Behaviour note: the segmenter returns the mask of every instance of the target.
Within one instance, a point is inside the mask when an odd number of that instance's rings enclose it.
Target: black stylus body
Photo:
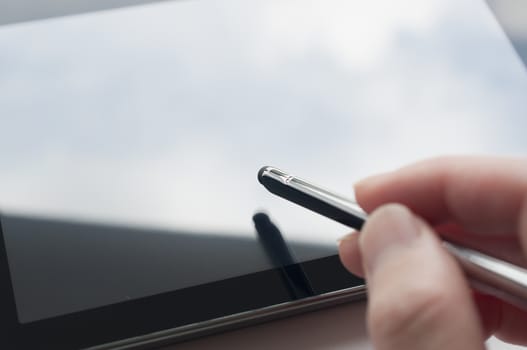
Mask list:
[[[258,179],[261,184],[274,194],[336,221],[354,229],[360,230],[365,222],[367,215],[359,206],[349,199],[337,195],[331,192],[286,173],[276,168],[267,166],[261,169],[258,174]]]

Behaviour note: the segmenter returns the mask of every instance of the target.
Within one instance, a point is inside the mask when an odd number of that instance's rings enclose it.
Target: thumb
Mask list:
[[[362,231],[359,241],[368,288],[368,326],[373,343],[377,349],[484,349],[484,337],[477,310],[474,304],[471,292],[459,267],[443,248],[439,240],[430,227],[401,205],[392,204],[381,207],[371,215]]]

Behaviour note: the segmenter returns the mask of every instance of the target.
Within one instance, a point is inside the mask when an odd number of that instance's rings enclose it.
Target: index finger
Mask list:
[[[367,178],[355,185],[356,198],[361,206],[368,212],[383,204],[390,203],[401,203],[408,207],[415,213],[424,218],[433,225],[454,222],[478,233],[492,233],[517,232],[520,213],[527,191],[527,160],[523,159],[488,157],[458,157],[438,158],[422,161],[392,172]]]

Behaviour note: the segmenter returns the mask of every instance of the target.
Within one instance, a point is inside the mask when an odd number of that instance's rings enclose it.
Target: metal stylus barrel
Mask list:
[[[271,192],[281,197],[350,227],[360,230],[367,218],[367,214],[353,201],[310,183],[273,167],[263,167],[258,174],[258,180]],[[491,294],[501,299],[527,309],[527,270],[518,266],[482,253],[444,240],[443,244],[446,250],[454,256],[462,268],[473,287],[487,294]]]

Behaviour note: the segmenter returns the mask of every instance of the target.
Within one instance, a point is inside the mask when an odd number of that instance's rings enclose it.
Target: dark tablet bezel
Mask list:
[[[48,348],[57,350],[66,349],[85,348],[175,328],[292,301],[298,299],[284,281],[284,269],[272,269],[182,289],[170,292],[79,312],[23,324],[18,322],[15,300],[10,275],[9,264],[1,224],[0,222],[0,311],[0,348],[33,349],[37,348],[41,349]],[[347,272],[342,266],[337,255],[313,260],[294,265],[302,268],[310,280],[316,295],[363,285],[363,281]]]

